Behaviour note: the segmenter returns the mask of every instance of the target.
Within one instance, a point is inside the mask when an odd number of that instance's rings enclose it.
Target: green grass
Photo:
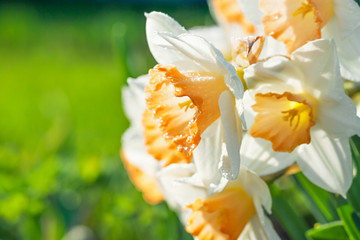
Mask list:
[[[155,64],[146,45],[143,10],[115,7],[96,6],[92,7],[5,5],[0,5],[0,195],[0,239],[61,239],[72,227],[81,225],[89,228],[94,236],[99,239],[182,239],[188,237],[179,226],[179,222],[165,204],[150,206],[142,200],[141,193],[137,192],[128,179],[119,157],[120,139],[128,124],[122,110],[121,89],[128,75],[135,77],[144,73]],[[187,9],[169,11],[187,27],[210,21],[206,9]]]

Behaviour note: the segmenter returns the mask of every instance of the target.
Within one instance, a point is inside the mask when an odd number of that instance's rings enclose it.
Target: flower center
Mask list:
[[[186,228],[187,231],[201,240],[210,239],[237,239],[250,219],[256,212],[253,200],[242,187],[238,186],[223,191],[206,199],[198,199],[193,203],[186,207],[192,209],[192,213],[188,220]]]
[[[293,15],[294,17],[301,14],[303,18],[309,13],[314,11],[314,6],[310,4],[307,0],[304,0],[301,4],[301,5],[297,10],[292,13],[292,17]]]
[[[304,96],[286,92],[282,94],[271,93],[263,94],[256,94],[255,99],[256,103],[251,107],[258,113],[250,130],[250,134],[254,137],[259,137],[271,141],[272,145],[274,151],[287,152],[291,152],[298,146],[304,143],[310,143],[311,139],[310,134],[310,129],[315,123],[315,110],[314,101],[310,101],[309,97],[305,98]]]
[[[218,104],[220,94],[227,89],[222,76],[217,76],[210,72],[186,72],[180,73],[176,67],[171,65],[166,66],[156,65],[149,73],[151,78],[145,90],[147,108],[153,115],[162,133],[161,136],[177,146],[177,150],[183,154],[187,159],[191,159],[192,153],[200,141],[202,132],[216,120],[220,115],[220,110]]]

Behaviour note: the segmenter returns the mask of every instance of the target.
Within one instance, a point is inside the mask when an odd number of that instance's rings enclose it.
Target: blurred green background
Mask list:
[[[145,22],[144,11],[159,10],[166,12],[175,18],[186,27],[212,23],[206,4],[160,7],[99,4],[66,4],[2,3],[0,7],[0,212],[0,239],[182,239],[190,238],[184,232],[175,215],[163,204],[151,206],[144,202],[140,193],[136,191],[129,181],[119,156],[121,135],[129,125],[122,110],[121,89],[128,76],[136,77],[147,72],[155,63],[148,49],[145,36]]]

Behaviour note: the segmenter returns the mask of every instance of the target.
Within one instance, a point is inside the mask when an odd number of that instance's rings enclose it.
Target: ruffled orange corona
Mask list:
[[[161,130],[151,111],[146,110],[144,111],[142,124],[143,122],[144,130],[145,144],[147,148],[148,153],[153,156],[157,160],[165,162],[161,167],[165,167],[173,163],[190,163],[191,159],[184,154],[178,151],[175,143],[168,139],[165,139]]]
[[[158,65],[149,71],[151,78],[145,90],[147,107],[153,114],[159,125],[164,137],[176,144],[179,151],[185,154],[187,158],[191,158],[192,152],[198,144],[201,138],[200,136],[205,129],[220,116],[218,101],[220,94],[227,89],[222,76],[215,76],[207,72],[188,72],[180,73],[176,67],[171,65],[165,66]]]
[[[236,23],[242,26],[246,34],[254,34],[256,30],[255,26],[248,20],[242,12],[237,2],[237,0],[213,0],[213,7],[218,15],[226,21],[230,23]]]
[[[128,173],[128,175],[130,179],[137,189],[142,192],[143,196],[144,199],[150,204],[156,204],[161,202],[165,199],[162,192],[155,177],[148,174],[147,174],[137,167],[129,162],[123,150],[122,152],[121,150],[120,155],[125,167]]]
[[[271,141],[273,150],[281,152],[291,152],[298,146],[305,143],[310,143],[311,139],[310,134],[310,128],[315,125],[314,116],[314,107],[312,103],[307,101],[303,96],[286,92],[282,94],[271,93],[263,94],[259,93],[255,95],[256,104],[252,106],[253,110],[258,113],[250,130],[250,134],[254,137],[259,137]]]
[[[261,10],[264,14],[262,21],[264,28],[265,34],[273,37],[278,40],[284,42],[289,53],[291,53],[295,50],[309,41],[321,38],[321,28],[326,25],[334,13],[333,10],[333,0],[260,0],[259,4]]]
[[[197,199],[194,203],[186,206],[192,210],[192,212],[187,222],[186,231],[197,237],[201,240],[237,240],[246,225],[256,212],[253,200],[241,187],[233,187],[206,199]]]

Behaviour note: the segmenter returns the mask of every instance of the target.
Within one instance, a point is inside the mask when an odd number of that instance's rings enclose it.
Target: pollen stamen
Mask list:
[[[186,112],[189,108],[192,109],[195,107],[195,106],[192,101],[191,99],[190,99],[186,101],[178,104],[181,109],[183,109],[185,106],[185,110]]]
[[[301,14],[303,18],[309,13],[314,11],[314,6],[311,4],[306,0],[304,0],[301,5],[296,11],[292,13],[293,18],[294,17],[300,14]]]

